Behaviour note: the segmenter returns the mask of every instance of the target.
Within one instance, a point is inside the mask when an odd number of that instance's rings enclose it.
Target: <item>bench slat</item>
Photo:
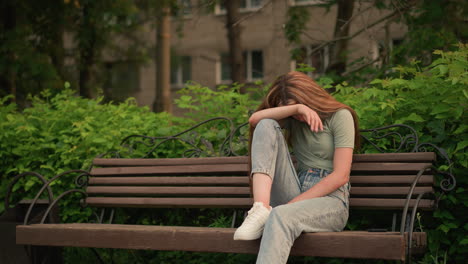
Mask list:
[[[189,165],[196,165],[237,164],[248,164],[248,156],[241,156],[239,157],[212,157],[190,158],[136,158],[97,158],[93,160],[93,165],[98,166],[166,166]]]
[[[351,187],[351,195],[376,195],[380,196],[391,195],[402,195],[406,196],[408,193],[410,189],[410,187]],[[421,194],[419,193],[433,192],[433,188],[431,186],[428,186],[424,187],[415,187],[414,191],[413,192],[414,195]]]
[[[375,175],[363,176],[351,175],[350,180],[351,184],[408,184],[408,185],[412,184],[416,176],[414,175]],[[418,182],[418,185],[428,185],[434,183],[434,177],[431,175],[422,175]]]
[[[242,156],[240,157],[217,157],[195,158],[168,158],[146,159],[115,158],[97,158],[93,160],[93,165],[98,166],[157,166],[180,165],[191,165],[214,164],[248,164],[248,156]],[[429,162],[436,161],[436,156],[434,152],[419,152],[417,153],[387,153],[365,154],[353,154],[353,162]]]
[[[87,188],[87,193],[92,196],[97,194],[108,195],[118,195],[120,196],[129,195],[194,195],[200,196],[207,195],[205,196],[216,195],[226,196],[233,195],[243,195],[248,196],[250,193],[250,187],[200,187],[186,186],[180,187],[166,186],[162,187],[134,186],[130,187],[124,186],[91,186]],[[410,187],[351,187],[351,195],[367,195],[380,196],[395,195],[406,196],[410,189]],[[427,192],[432,192],[433,190],[431,186],[424,187],[416,187],[414,190],[414,195]]]
[[[212,187],[194,187],[190,186],[178,187],[167,186],[163,187],[120,187],[122,186],[114,187],[101,186],[97,187],[95,186],[91,186],[87,188],[87,194],[110,194],[125,195],[129,194],[150,195],[164,194],[169,195],[221,195],[225,196],[232,195],[250,195],[250,187],[218,187],[220,186]]]
[[[254,201],[250,198],[161,198],[139,197],[89,197],[85,199],[87,204],[98,207],[133,207],[156,208],[199,208],[203,207],[212,208],[250,208]],[[394,209],[405,207],[405,199],[389,198],[350,198],[350,207],[367,208]],[[420,209],[432,209],[433,205],[433,201],[428,199],[421,199],[419,206]],[[416,199],[411,199],[410,206],[414,206]]]
[[[91,185],[249,185],[249,180],[247,176],[243,176],[239,177],[231,176],[226,177],[218,176],[205,177],[201,176],[195,177],[167,177],[163,176],[155,177],[141,177],[137,176],[121,177],[112,177],[90,177],[88,184]],[[375,175],[363,176],[351,175],[350,180],[351,184],[411,184],[414,180],[416,176],[414,175]],[[424,175],[419,180],[418,185],[426,184],[425,185],[433,184],[434,180],[433,175]]]
[[[352,166],[351,170],[355,173],[357,171],[363,171],[361,172],[369,171],[376,172],[374,171],[390,172],[394,171],[395,172],[399,172],[414,171],[416,172],[427,167],[431,166],[431,163],[353,163]]]
[[[158,208],[201,208],[205,207],[210,208],[248,208],[252,206],[253,202],[251,198],[178,198],[162,198],[140,197],[89,197],[85,199],[87,204],[98,207],[127,207]]]
[[[189,174],[231,174],[246,175],[248,170],[248,164],[210,164],[208,165],[194,165],[172,166],[146,167],[120,167],[98,168],[93,168],[91,171],[91,175],[124,175],[139,174],[143,175],[148,174],[154,175],[161,174],[180,174],[184,175]]]
[[[392,209],[400,209],[404,207],[406,201],[405,199],[377,198],[350,198],[350,206],[360,208],[369,208]],[[429,199],[421,199],[417,209],[433,209],[434,201]],[[412,208],[415,205],[416,199],[411,199],[409,204]]]
[[[260,240],[246,241],[237,241],[232,239],[235,228],[215,228],[168,226],[158,226],[103,224],[35,224],[26,226],[17,226],[16,240],[17,244],[27,244],[47,246],[60,246],[133,249],[154,250],[175,250],[209,252],[242,253],[257,254]],[[291,250],[291,255],[348,258],[375,258],[393,260],[404,260],[405,252],[405,241],[403,236],[395,232],[379,232],[345,231],[343,232],[332,232],[304,233],[296,240]],[[418,238],[420,233],[414,233],[413,237]]]
[[[432,162],[436,160],[436,154],[433,152],[414,152],[410,153],[387,153],[365,154],[353,154],[353,162]]]
[[[248,164],[211,164],[209,165],[194,165],[172,166],[144,167],[119,167],[93,168],[91,171],[91,175],[126,175],[139,174],[144,175],[179,174],[183,175],[190,174],[231,174],[246,175],[248,170]],[[353,163],[352,167],[352,171],[378,171],[395,172],[418,171],[431,165],[431,163]]]
[[[217,176],[207,177],[200,176],[198,177],[166,177],[162,176],[158,177],[90,177],[88,185],[122,185],[249,185],[249,180],[247,176],[239,177],[232,176],[226,177],[215,177]]]

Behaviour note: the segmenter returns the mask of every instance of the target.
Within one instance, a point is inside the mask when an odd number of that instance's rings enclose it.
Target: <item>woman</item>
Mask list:
[[[356,112],[348,106],[337,101],[309,77],[305,74],[298,72],[290,72],[278,78],[273,84],[264,100],[255,113],[250,117],[249,122],[253,134],[251,140],[251,173],[254,204],[243,223],[234,234],[234,240],[253,240],[262,237],[257,263],[286,263],[294,240],[303,232],[315,232],[342,231],[348,219],[349,197],[349,177],[354,147],[358,145],[358,129]],[[290,143],[297,161],[297,171],[291,159],[286,141]],[[287,141],[283,136],[281,127],[286,130]]]

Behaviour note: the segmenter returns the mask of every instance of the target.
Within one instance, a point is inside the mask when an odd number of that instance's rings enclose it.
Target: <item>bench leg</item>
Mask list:
[[[106,208],[104,208],[100,210],[100,215],[98,215],[95,213],[96,218],[98,223],[104,223],[104,218],[106,214]],[[111,209],[109,216],[108,224],[112,224],[114,219],[115,209]]]
[[[231,228],[234,228],[235,226],[237,215],[237,210],[234,210],[232,218]]]
[[[392,226],[392,232],[396,232],[396,225],[397,217],[397,213],[393,213]]]
[[[238,216],[241,215],[242,215],[242,222],[246,217],[248,212],[246,211],[248,210],[236,210],[233,212],[233,216],[231,224],[231,228],[235,228],[236,226],[236,221]]]

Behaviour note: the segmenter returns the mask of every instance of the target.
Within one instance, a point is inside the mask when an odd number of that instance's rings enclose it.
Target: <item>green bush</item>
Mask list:
[[[31,107],[19,112],[14,104],[3,105],[4,99],[0,108],[0,199],[4,198],[7,185],[12,176],[27,171],[35,171],[49,178],[55,175],[71,169],[87,169],[91,164],[92,158],[104,152],[119,149],[121,139],[132,134],[160,135],[173,133],[177,127],[173,127],[169,125],[173,118],[167,114],[154,114],[144,107],[138,107],[132,98],[119,105],[107,104],[102,104],[101,99],[90,100],[74,96],[70,90],[65,91],[53,97],[49,97],[46,91],[41,97],[35,97]],[[15,185],[14,193],[31,193],[40,186],[38,178],[29,177]],[[73,186],[75,178],[63,177],[54,183],[54,192],[57,194]],[[0,203],[0,212],[3,212],[3,203]],[[68,217],[66,209],[63,217]]]
[[[428,240],[430,252],[425,256],[424,261],[432,264],[434,256],[444,256],[445,251],[450,263],[460,263],[468,258],[468,218],[466,211],[468,204],[468,193],[466,192],[468,160],[467,145],[468,116],[467,112],[468,92],[467,88],[468,82],[468,45],[459,44],[459,50],[452,52],[435,51],[441,57],[434,61],[429,67],[420,68],[418,62],[412,62],[410,66],[400,66],[394,69],[399,73],[400,78],[378,79],[371,82],[371,88],[359,88],[349,87],[345,84],[337,85],[335,95],[337,99],[346,103],[355,109],[360,119],[360,128],[373,128],[385,125],[400,123],[409,125],[416,129],[420,138],[420,142],[429,142],[445,149],[453,164],[441,163],[439,169],[443,171],[453,171],[457,181],[456,189],[442,196],[439,209],[434,212],[433,217],[422,217],[423,229],[428,231]]]

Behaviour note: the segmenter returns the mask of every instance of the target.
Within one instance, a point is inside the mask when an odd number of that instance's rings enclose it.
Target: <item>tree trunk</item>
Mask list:
[[[231,79],[234,83],[238,83],[240,84],[245,83],[245,79],[246,75],[245,72],[241,41],[241,28],[240,23],[237,23],[240,17],[239,14],[240,0],[226,0],[224,1],[226,8],[226,28],[228,32],[229,50],[229,59],[231,74]]]
[[[170,85],[170,7],[163,7],[161,16],[157,24],[157,33],[156,76],[156,97],[153,106],[153,110],[156,112],[165,112],[172,113],[172,103]]]
[[[63,23],[58,24],[60,25],[54,25],[55,27],[53,32],[52,33],[52,37],[53,47],[51,44],[48,48],[52,63],[54,66],[61,80],[66,80],[65,72],[64,67],[64,61],[65,53],[63,37],[64,33],[64,28]]]
[[[349,40],[344,37],[349,36],[350,23],[348,23],[352,16],[354,7],[354,0],[337,0],[337,8],[338,8],[335,26],[334,34],[333,39],[345,38],[336,42],[332,46],[330,57],[330,65],[327,71],[333,71],[338,74],[343,74],[346,70],[346,63],[347,49]]]
[[[14,66],[16,63],[16,54],[12,51],[8,51],[4,53],[0,53],[0,56],[6,58],[5,62],[6,68],[2,75],[0,75],[0,89],[4,90],[0,94],[0,96],[6,96],[8,93],[14,96],[11,100],[15,103],[17,98],[16,79],[16,74],[14,70]],[[0,7],[1,20],[0,37],[0,42],[2,37],[6,36],[6,33],[15,29],[16,25],[16,9],[14,3],[11,1],[4,1]]]
[[[91,89],[92,69],[94,63],[96,37],[96,31],[95,26],[92,21],[89,12],[90,7],[91,9],[92,2],[84,4],[82,14],[82,22],[80,31],[88,33],[89,34],[81,34],[80,38],[79,52],[80,52],[79,75],[79,94],[84,97],[88,98],[92,97]]]

